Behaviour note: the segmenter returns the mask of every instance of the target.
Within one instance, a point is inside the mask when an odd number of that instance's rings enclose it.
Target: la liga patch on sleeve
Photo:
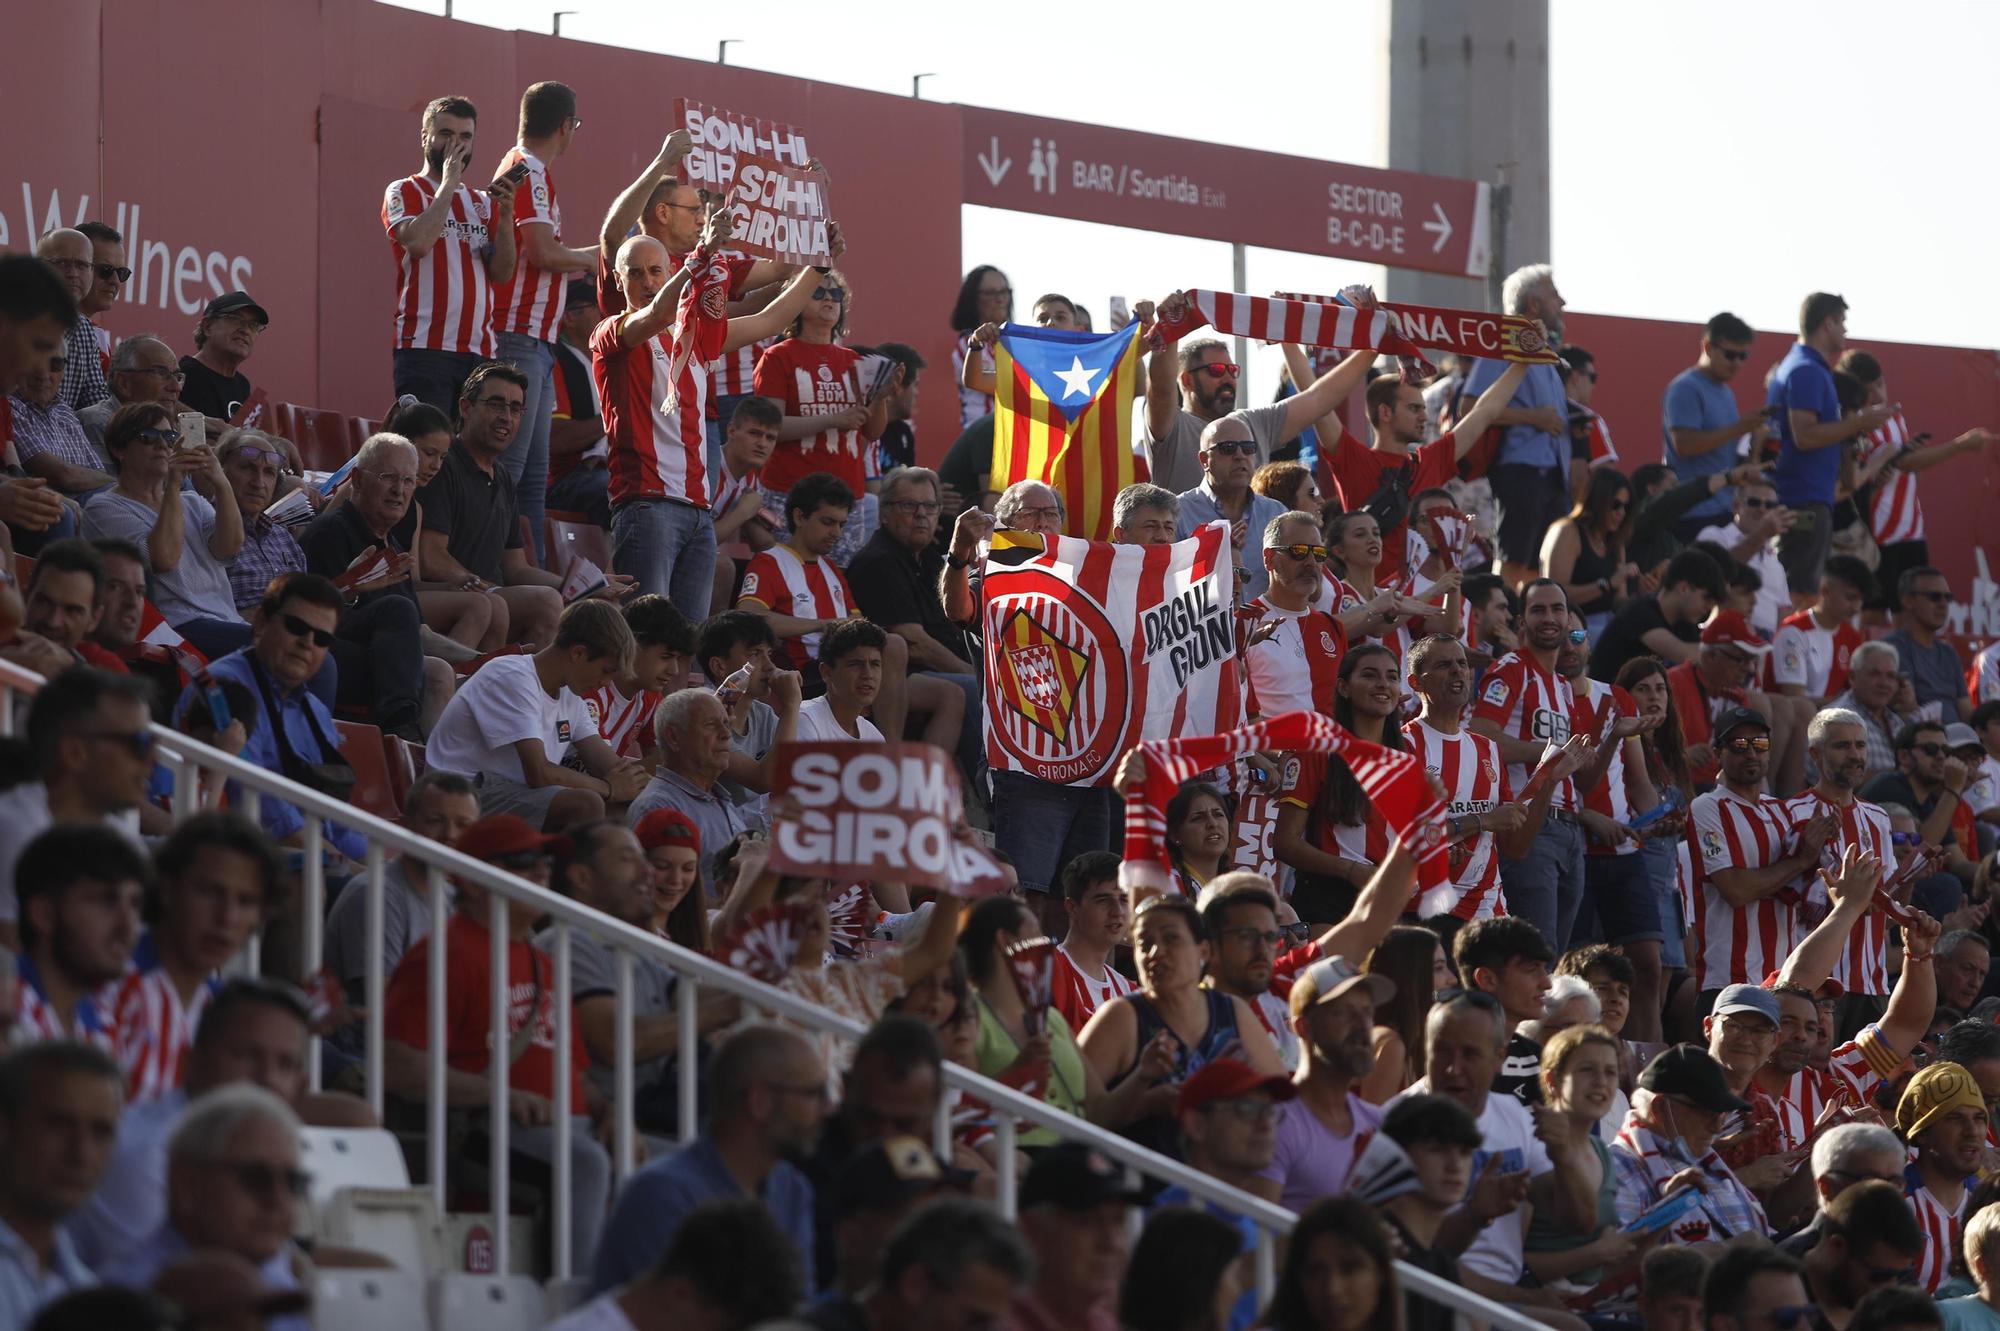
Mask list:
[[[740,595],[745,596],[751,596],[757,594],[758,582],[758,573],[750,572],[745,575],[742,585]]]
[[[1495,705],[1504,705],[1510,697],[1510,689],[1505,679],[1496,677],[1489,681],[1482,692],[1482,702]]]

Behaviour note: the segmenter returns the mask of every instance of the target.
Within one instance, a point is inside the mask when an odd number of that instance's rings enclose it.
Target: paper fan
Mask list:
[[[1018,942],[1009,947],[1006,954],[1009,970],[1023,1004],[1023,1026],[1030,1038],[1043,1034],[1047,1027],[1047,1014],[1052,1002],[1054,957],[1057,944],[1053,939],[1044,937]]]
[[[749,914],[736,932],[717,949],[729,966],[765,983],[776,983],[793,969],[807,907],[795,900],[771,904]]]
[[[830,944],[841,956],[856,956],[866,951],[872,924],[872,897],[866,884],[857,882],[828,890],[826,900],[830,924]]]
[[[1417,1191],[1421,1186],[1413,1163],[1397,1142],[1379,1131],[1372,1134],[1352,1166],[1345,1189],[1348,1193],[1373,1206],[1379,1206],[1391,1199]]]

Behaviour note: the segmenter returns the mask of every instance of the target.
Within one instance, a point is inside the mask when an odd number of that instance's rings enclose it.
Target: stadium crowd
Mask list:
[[[1399,838],[1342,758],[1273,751],[1181,784],[1166,807],[1167,891],[1121,877],[1126,802],[1148,777],[1135,752],[1113,786],[1063,786],[989,763],[982,571],[996,532],[1054,538],[1076,498],[1033,479],[993,488],[994,347],[1016,304],[1000,268],[969,271],[952,309],[962,435],[919,449],[911,421],[925,362],[907,343],[849,344],[853,288],[839,269],[734,255],[729,212],[678,176],[690,140],[676,130],[577,247],[566,238],[553,172],[582,127],[576,92],[546,81],[523,93],[516,139],[485,188],[470,178],[479,110],[443,96],[422,112],[420,170],[385,187],[380,219],[394,264],[393,407],[338,473],[307,476],[296,444],[250,421],[252,359],[275,318],[244,291],[210,301],[184,348],[98,327],[130,274],[118,232],[91,221],[0,257],[1,657],[43,675],[0,770],[0,935],[15,980],[0,989],[0,1327],[306,1326],[315,1269],[387,1265],[386,1255],[291,1237],[309,1187],[299,1126],[392,1128],[423,1176],[430,1039],[442,1028],[453,1192],[479,1195],[493,1113],[516,1160],[552,1179],[558,1087],[568,1088],[569,1262],[589,1291],[558,1328],[742,1327],[793,1316],[825,1331],[1080,1327],[1170,1331],[1429,1331],[1453,1315],[1399,1284],[1398,1259],[1560,1328],[1733,1331],[2000,1326],[2000,992],[1990,898],[2000,826],[2000,658],[1963,659],[1944,633],[1953,587],[1928,558],[1917,477],[1995,444],[1979,427],[1937,444],[1911,428],[1873,356],[1847,346],[1845,301],[1815,292],[1762,395],[1735,382],[1756,335],[1719,313],[1661,397],[1661,459],[1626,469],[1591,401],[1599,362],[1561,337],[1565,301],[1546,265],[1512,273],[1502,303],[1561,347],[1558,363],[1449,362],[1425,385],[1384,357],[1287,347],[1288,391],[1250,406],[1223,340],[1161,335],[1190,303],[1177,291],[1131,311],[1150,334],[1136,444],[1149,477],[1116,495],[1113,542],[1165,546],[1222,521],[1234,557],[1246,716],[1310,712],[1420,763],[1445,807],[1435,827]],[[401,826],[641,930],[727,962],[782,909],[798,926],[753,974],[868,1031],[852,1046],[705,993],[689,1048],[670,969],[642,955],[632,973],[632,1122],[618,1123],[618,956],[580,933],[570,956],[571,1067],[558,1067],[550,935],[533,901],[508,898],[504,941],[486,889],[457,878],[440,938],[425,873],[393,860],[372,921],[360,834],[211,776],[177,784],[156,760],[155,722],[339,800],[355,786],[339,722],[419,754]],[[776,828],[800,816],[776,759],[791,740],[924,740],[953,757],[966,797],[958,835],[990,846],[1016,886],[975,900],[910,884],[783,876],[769,866]],[[948,1154],[932,1150],[947,1061],[971,1068],[1297,1214],[1268,1303],[1254,1294],[1255,1223],[1035,1127],[1003,1144],[988,1106],[957,1100]],[[363,1099],[360,1004],[380,958],[386,1122]],[[319,852],[327,889],[322,972],[297,967],[303,857]],[[1269,863],[1239,862],[1238,821],[1257,781],[1277,803]],[[1029,307],[1040,328],[1090,330],[1091,313],[1056,292]],[[1054,938],[1052,994],[1024,991],[1011,961]],[[565,556],[550,514],[595,529],[609,566]],[[1000,1150],[1019,1152],[1018,1220],[998,1210]],[[503,941],[510,998],[504,1035],[486,1006]],[[612,1152],[629,1127],[646,1162],[618,1185]],[[431,949],[445,948],[447,1013],[429,1012]],[[700,1122],[684,1124],[680,1069],[696,1065]],[[495,1105],[489,1069],[504,1042],[511,1093]]]

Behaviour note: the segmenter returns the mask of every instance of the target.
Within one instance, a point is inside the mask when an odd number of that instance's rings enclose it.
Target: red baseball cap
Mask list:
[[[636,836],[644,850],[666,847],[683,847],[701,853],[701,836],[698,828],[686,814],[676,809],[662,808],[647,813],[634,828]]]
[[[1275,1103],[1293,1099],[1297,1093],[1296,1086],[1287,1076],[1261,1074],[1242,1061],[1231,1058],[1221,1058],[1208,1063],[1182,1083],[1177,1096],[1177,1113],[1184,1113],[1201,1108],[1213,1102],[1236,1099],[1258,1091],[1267,1092]]]
[[[1838,982],[1828,977],[1813,992],[1816,1000],[1838,999],[1844,995],[1845,990]],[[1775,970],[1767,975],[1761,985],[1766,989],[1775,989],[1780,982],[1780,972]]]
[[[1769,650],[1770,644],[1759,637],[1740,613],[1733,610],[1724,609],[1716,612],[1702,629],[1700,639],[1703,644],[1729,646],[1756,656]]]
[[[499,814],[482,818],[465,829],[454,842],[454,848],[476,859],[489,860],[499,857],[544,850],[559,842],[562,838],[540,832],[520,817],[510,814]]]

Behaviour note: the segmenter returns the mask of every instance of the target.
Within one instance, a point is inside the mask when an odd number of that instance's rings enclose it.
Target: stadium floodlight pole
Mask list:
[[[554,11],[552,15],[552,35],[561,36],[561,19],[566,16],[573,16],[579,11]]]
[[[936,76],[936,72],[925,72],[912,75],[912,89],[911,94],[912,98],[921,98],[920,86],[923,79]]]
[[[1247,340],[1241,335],[1234,337],[1234,358],[1238,367],[1237,402],[1249,401],[1250,383]],[[1248,292],[1247,277],[1247,257],[1246,246],[1240,242],[1232,244],[1232,290],[1238,292]],[[1294,385],[1294,392],[1303,392],[1306,385]]]
[[[718,54],[715,63],[726,64],[726,49],[728,45],[740,43],[746,39],[721,39],[718,43]]]

